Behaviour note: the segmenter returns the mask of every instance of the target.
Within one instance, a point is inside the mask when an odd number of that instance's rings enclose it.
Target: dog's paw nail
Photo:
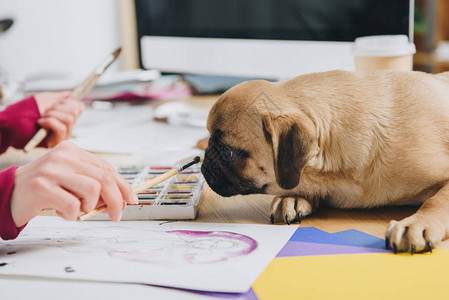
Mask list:
[[[433,245],[429,240],[427,243],[428,250],[431,254],[432,253]]]
[[[274,214],[271,214],[270,216],[270,220],[273,225],[274,223]]]
[[[411,247],[410,252],[412,256],[414,254],[416,249],[415,245],[412,244]]]
[[[299,212],[297,214],[298,223],[300,224],[302,220],[302,214],[303,213]]]
[[[393,245],[393,250],[394,254],[397,254],[398,251],[397,246],[394,242]]]
[[[390,248],[390,243],[389,238],[385,238],[385,247],[388,251]]]
[[[290,219],[286,214],[285,219],[285,221],[289,226],[291,222],[290,223]]]

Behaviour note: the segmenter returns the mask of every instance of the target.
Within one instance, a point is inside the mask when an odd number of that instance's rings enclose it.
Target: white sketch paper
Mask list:
[[[90,109],[85,110],[75,125],[73,134],[75,137],[71,139],[71,142],[88,151],[104,153],[122,153],[144,155],[143,159],[145,163],[173,163],[190,156],[195,156],[199,151],[196,147],[197,142],[209,135],[206,128],[202,128],[190,126],[170,124],[157,122],[152,119],[153,111],[152,106],[117,106],[113,110],[101,111]]]
[[[100,221],[82,222],[68,222],[56,217],[37,217],[30,222],[19,238],[13,241],[4,241],[0,243],[0,264],[4,264],[0,269],[0,274],[19,275],[102,281],[143,283],[196,290],[223,292],[246,292],[262,271],[286,243],[297,227],[295,226],[204,223],[194,222],[130,221],[117,223]]]
[[[100,300],[104,299],[111,300],[125,299],[140,300],[156,299],[177,300],[217,300],[217,298],[198,294],[197,293],[175,289],[138,284],[114,283],[91,281],[59,279],[38,277],[8,276],[0,276],[0,281],[1,299],[10,300],[36,299],[55,300],[70,300],[91,299]]]

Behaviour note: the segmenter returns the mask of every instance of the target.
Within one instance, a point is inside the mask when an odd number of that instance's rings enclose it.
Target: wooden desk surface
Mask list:
[[[301,227],[312,226],[328,232],[335,232],[350,229],[355,229],[383,238],[387,226],[390,220],[400,220],[414,213],[418,207],[384,207],[384,208],[357,210],[341,210],[330,208],[323,208],[313,215],[304,219],[300,225]],[[210,188],[206,188],[202,196],[202,201],[196,221],[203,222],[232,223],[243,223],[270,224],[268,211],[273,196],[265,195],[236,196],[227,198],[222,197],[213,192]],[[11,149],[0,157],[0,167],[5,167],[15,164],[22,165],[28,161],[36,159],[46,152],[46,150],[40,149],[35,149],[30,154],[25,154],[21,151]],[[207,107],[211,106],[218,97],[195,97],[186,101],[198,106]],[[113,163],[127,158],[108,156],[103,158]],[[442,248],[449,249],[449,240],[439,244],[436,248]],[[52,215],[52,212],[44,212],[43,215]],[[299,226],[296,222],[289,226]]]
[[[384,207],[372,209],[343,210],[328,207],[319,209],[316,213],[304,219],[299,226],[302,227],[314,227],[331,233],[351,229],[355,229],[378,237],[384,239],[385,230],[391,220],[400,220],[413,214],[420,207],[414,206],[400,206],[396,207]],[[240,223],[271,224],[268,212],[273,195],[259,195],[237,196],[226,198],[220,196],[207,187],[203,193],[202,197],[202,201],[196,221],[205,222]],[[449,240],[440,243],[436,248],[443,249],[449,249]],[[280,226],[298,226],[297,222],[290,225],[286,225],[282,223],[276,223]]]
[[[319,210],[311,216],[306,218],[301,222],[300,226],[305,227],[312,226],[330,232],[335,232],[350,229],[357,229],[370,234],[383,238],[387,226],[390,220],[398,220],[407,217],[416,211],[418,207],[388,207],[375,209],[357,210],[343,210],[326,207]],[[210,222],[271,224],[268,211],[273,195],[259,195],[237,196],[226,198],[219,196],[207,187],[203,193],[203,197],[197,219],[197,221]],[[293,223],[289,226],[298,226],[298,223]]]

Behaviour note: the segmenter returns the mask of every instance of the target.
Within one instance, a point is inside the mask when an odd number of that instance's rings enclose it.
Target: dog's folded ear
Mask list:
[[[277,183],[284,189],[292,189],[299,184],[300,174],[302,169],[306,163],[312,142],[305,129],[301,125],[300,119],[296,116],[292,115],[285,115],[275,116],[269,115],[262,118],[264,133],[266,141],[271,145],[273,153],[275,174]]]

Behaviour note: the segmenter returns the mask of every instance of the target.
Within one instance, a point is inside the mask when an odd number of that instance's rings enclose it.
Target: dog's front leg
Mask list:
[[[432,251],[432,247],[449,236],[449,183],[446,183],[435,195],[425,201],[415,214],[400,221],[391,221],[386,231],[386,248],[391,247],[395,253],[408,251],[411,253]]]
[[[312,213],[316,207],[316,204],[310,202],[304,198],[299,196],[276,196],[273,200],[270,207],[270,215],[271,223],[274,223],[276,219],[282,218],[285,223],[289,224],[295,220],[301,223],[302,218],[306,217]]]

